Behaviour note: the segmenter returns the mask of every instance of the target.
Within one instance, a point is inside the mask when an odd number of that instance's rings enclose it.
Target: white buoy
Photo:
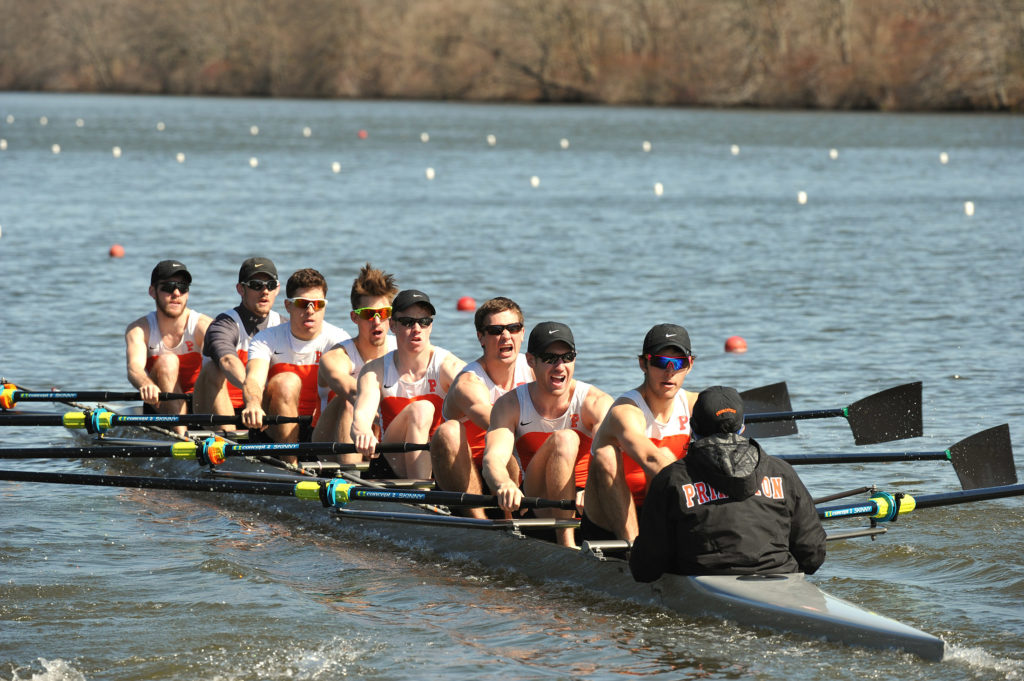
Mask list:
[[[60,145],[55,143],[51,146],[51,150],[53,154],[60,154],[61,150],[61,149]]]
[[[186,159],[186,157],[184,153],[179,151],[176,155],[176,159],[178,163],[184,163]]]
[[[163,131],[167,128],[164,122],[161,121],[156,124],[156,127],[157,131]]]
[[[44,126],[48,125],[48,119],[46,116],[42,116],[39,120],[39,125]]]
[[[650,152],[652,148],[651,142],[645,140],[642,144],[642,148],[644,152]]]
[[[738,145],[734,144],[733,144],[730,149],[732,155],[736,156],[739,155],[740,151],[740,147]]]
[[[943,164],[947,164],[949,160],[949,156],[947,152],[941,152],[939,156],[940,163]]]
[[[253,137],[258,135],[260,131],[258,126],[254,125],[253,124],[250,128],[250,133]]]
[[[489,146],[495,146],[497,141],[496,136],[493,134],[489,134],[486,136],[486,140]]]
[[[112,154],[115,159],[120,158],[121,158],[122,154],[122,149],[118,146],[114,146],[112,149]]]
[[[427,180],[433,180],[435,177],[435,171],[433,167],[427,167],[425,171],[425,175]]]
[[[973,201],[966,201],[964,204],[964,211],[966,216],[973,216],[975,212],[975,207]]]
[[[249,165],[253,168],[257,168],[259,164],[259,161],[257,157],[251,157],[249,160]]]
[[[340,162],[334,161],[331,166],[332,172],[336,174],[340,172],[342,167]]]
[[[562,138],[560,141],[560,145],[563,150],[569,148],[570,144],[569,140],[566,138]]]
[[[77,118],[75,122],[76,127],[80,128],[84,127],[85,123],[84,119],[81,118]]]
[[[9,114],[6,116],[6,120],[7,124],[13,124],[16,118],[12,115],[14,114]]]
[[[531,186],[535,188],[539,187],[540,183],[540,179],[539,177],[535,175],[530,178],[530,182]]]
[[[835,160],[838,158],[839,154],[838,150],[834,148],[829,150],[829,155],[830,159]]]
[[[308,127],[304,127],[302,132],[303,136],[307,138],[311,137],[312,133],[312,132],[311,128],[307,126]]]
[[[420,135],[420,141],[424,143],[428,143],[430,139],[430,135],[426,132],[422,132]]]
[[[799,191],[797,195],[797,199],[798,203],[802,205],[806,204],[808,199],[807,195],[805,191]]]
[[[8,149],[7,148],[8,144],[6,139],[0,139],[0,151],[4,151]]]
[[[2,226],[0,226],[0,238],[2,238]]]
[[[656,182],[654,185],[654,192],[656,196],[663,196],[664,188],[661,182]]]

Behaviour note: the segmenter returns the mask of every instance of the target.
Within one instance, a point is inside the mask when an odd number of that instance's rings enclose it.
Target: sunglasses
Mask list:
[[[327,305],[327,299],[317,299],[295,298],[293,299],[286,299],[286,302],[301,309],[307,309],[309,306],[313,306],[314,310],[317,311],[323,310]]]
[[[524,324],[520,322],[502,325],[498,324],[484,325],[483,330],[487,335],[498,336],[507,330],[511,334],[516,334],[523,330]]]
[[[408,328],[412,328],[415,324],[419,324],[423,328],[429,327],[433,321],[433,317],[423,317],[419,318],[407,317],[394,317],[393,320]]]
[[[576,351],[572,350],[564,353],[553,353],[541,352],[535,353],[535,357],[544,362],[553,365],[560,361],[565,365],[574,361],[577,355]]]
[[[364,307],[353,310],[353,314],[364,320],[369,321],[378,318],[381,320],[386,320],[390,318],[392,313],[392,307],[389,306],[378,308],[368,307]]]
[[[674,357],[669,357],[651,354],[647,354],[645,357],[650,365],[660,369],[670,368],[674,371],[679,371],[688,368],[692,363],[696,356]]]
[[[176,289],[182,293],[189,293],[190,284],[185,282],[173,281],[164,281],[158,283],[157,288],[158,290],[171,295]]]
[[[279,281],[275,279],[266,280],[256,279],[252,279],[247,281],[243,282],[246,287],[254,291],[259,292],[265,290],[272,291],[278,288],[279,284]]]

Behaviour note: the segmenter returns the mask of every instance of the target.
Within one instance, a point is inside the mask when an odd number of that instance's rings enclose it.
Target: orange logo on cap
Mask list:
[[[731,408],[725,408],[718,410],[715,414],[716,416],[720,416],[725,413],[729,413],[736,414],[737,412],[735,409]]]

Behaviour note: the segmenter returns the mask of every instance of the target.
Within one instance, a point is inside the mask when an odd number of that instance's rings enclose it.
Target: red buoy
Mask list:
[[[747,342],[740,336],[731,336],[725,342],[725,351],[731,353],[743,353],[747,351]]]
[[[469,296],[462,296],[457,302],[456,309],[460,311],[474,311],[476,308],[476,303],[475,299]]]
[[[357,134],[360,139],[367,139],[368,137],[368,132],[364,129],[360,129]]]
[[[109,250],[109,256],[113,258],[120,258],[124,257],[125,252],[124,247],[119,244],[113,244]]]

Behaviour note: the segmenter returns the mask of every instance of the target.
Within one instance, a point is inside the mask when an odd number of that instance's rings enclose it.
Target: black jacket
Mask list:
[[[767,455],[756,441],[735,434],[710,436],[691,442],[686,457],[667,466],[653,479],[642,509],[638,536],[631,551],[630,567],[635,580],[649,582],[665,573],[686,574],[726,574],[813,573],[825,560],[825,534],[810,495],[790,464]]]

